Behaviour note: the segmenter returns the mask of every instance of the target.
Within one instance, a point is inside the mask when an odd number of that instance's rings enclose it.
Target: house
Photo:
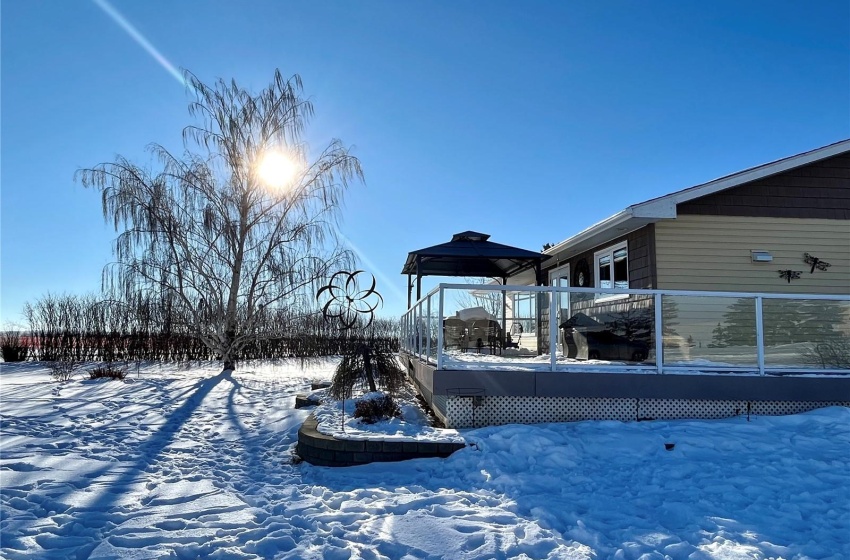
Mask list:
[[[850,295],[850,139],[763,165],[631,206],[544,251],[551,257],[544,265],[544,273],[552,286],[734,292],[766,292]],[[693,331],[677,344],[701,338],[704,344],[712,344],[712,332]],[[623,305],[602,306],[595,304],[595,314],[624,313]],[[513,277],[509,283],[526,284],[529,278]],[[639,302],[631,302],[629,312],[641,307]],[[816,258],[823,271],[813,266]]]
[[[411,308],[405,319],[410,372],[437,415],[453,426],[605,418],[625,419],[728,416],[747,411],[764,414],[792,412],[833,404],[850,405],[850,139],[633,205],[545,250],[542,265],[509,276],[505,285],[469,288],[471,293],[504,302],[501,323],[524,323],[528,353],[504,350],[506,358],[482,358],[443,351],[437,308],[446,318],[453,310],[450,296],[464,286],[442,285]]]
[[[552,258],[543,265],[551,283],[580,287],[616,287],[657,289],[842,294],[850,294],[850,139],[763,165],[634,205],[543,251]],[[824,274],[811,273],[803,255],[807,253],[831,265]],[[800,277],[788,280],[778,270],[800,271]],[[526,283],[522,278],[513,278],[510,283]]]

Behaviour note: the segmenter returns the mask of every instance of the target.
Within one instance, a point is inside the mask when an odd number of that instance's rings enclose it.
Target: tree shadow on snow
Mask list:
[[[131,467],[125,468],[126,461],[120,464],[120,475],[113,480],[102,484],[98,483],[99,479],[110,472],[116,465],[110,465],[83,475],[88,482],[87,486],[77,486],[70,488],[67,494],[81,492],[93,484],[100,486],[99,495],[85,507],[66,512],[70,519],[62,525],[73,528],[77,523],[82,529],[82,536],[93,539],[77,546],[63,547],[53,551],[45,550],[49,557],[62,558],[87,558],[100,543],[112,527],[124,521],[123,516],[119,515],[117,521],[112,519],[113,510],[118,504],[119,498],[131,491],[133,486],[142,483],[146,480],[145,471],[159,460],[166,447],[174,441],[175,437],[208,395],[216,386],[229,376],[230,372],[225,370],[213,377],[199,380],[192,389],[192,394],[177,408],[170,413],[161,427],[137,447],[137,457]],[[54,493],[53,498],[58,499]]]

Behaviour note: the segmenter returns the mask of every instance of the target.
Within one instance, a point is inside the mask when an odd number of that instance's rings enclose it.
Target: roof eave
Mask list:
[[[614,220],[607,220],[589,228],[554,247],[547,250],[550,258],[543,263],[543,269],[550,268],[578,254],[595,248],[608,243],[617,238],[622,237],[636,230],[666,218],[666,216],[636,216],[629,212],[624,211],[617,215],[620,219]]]
[[[554,246],[545,250],[544,253],[551,257],[568,248],[590,238],[624,223],[632,217],[632,209],[628,208],[597,223]]]

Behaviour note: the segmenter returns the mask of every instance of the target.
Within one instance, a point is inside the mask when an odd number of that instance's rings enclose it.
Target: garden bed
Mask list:
[[[314,465],[340,467],[360,465],[375,462],[399,461],[418,458],[448,457],[451,453],[465,447],[466,443],[455,441],[435,441],[387,439],[375,435],[369,439],[341,439],[329,434],[321,433],[318,429],[318,419],[311,414],[298,431],[298,441],[296,452],[300,458]]]

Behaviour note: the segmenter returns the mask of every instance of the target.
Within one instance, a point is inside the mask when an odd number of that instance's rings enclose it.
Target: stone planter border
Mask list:
[[[304,421],[298,432],[297,454],[305,461],[318,466],[344,467],[379,462],[399,461],[418,458],[447,457],[455,451],[467,446],[463,443],[435,442],[410,442],[375,440],[343,440],[317,431],[318,422],[312,414]]]

